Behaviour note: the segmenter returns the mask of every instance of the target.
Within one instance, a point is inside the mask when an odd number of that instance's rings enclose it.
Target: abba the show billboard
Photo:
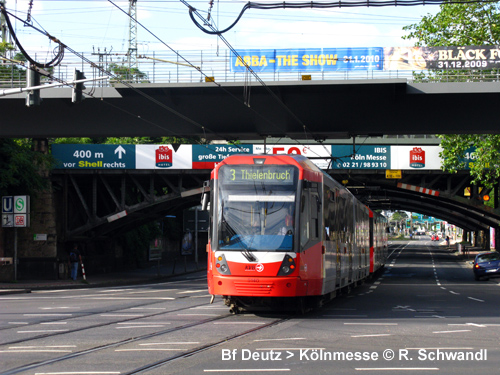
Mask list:
[[[500,67],[500,46],[450,46],[448,47],[377,47],[355,48],[308,48],[286,49],[260,49],[238,50],[231,54],[231,72],[244,72],[247,65],[256,72],[306,72],[329,71],[361,71],[372,70],[376,71],[391,70],[459,70],[482,69],[494,69]]]

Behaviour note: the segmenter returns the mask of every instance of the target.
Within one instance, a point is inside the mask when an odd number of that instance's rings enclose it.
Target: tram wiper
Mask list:
[[[257,259],[249,250],[245,249],[243,250],[241,250],[242,255],[249,261],[252,262],[256,262],[257,260]]]

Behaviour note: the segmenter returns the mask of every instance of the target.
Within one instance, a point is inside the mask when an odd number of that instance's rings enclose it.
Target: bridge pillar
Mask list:
[[[45,278],[54,279],[58,277],[57,241],[57,230],[56,211],[54,201],[54,194],[49,178],[49,171],[45,169],[38,172],[50,182],[46,189],[38,192],[36,196],[31,196],[31,205],[30,228],[18,228],[18,279],[35,278]],[[48,154],[48,140],[44,138],[40,139],[33,139],[32,149],[35,151]]]

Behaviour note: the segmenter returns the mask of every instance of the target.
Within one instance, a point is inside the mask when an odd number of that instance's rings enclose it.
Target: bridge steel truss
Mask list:
[[[209,177],[210,170],[128,170],[124,171],[76,170],[55,170],[52,175],[54,190],[60,191],[58,203],[62,216],[60,232],[63,236],[63,241],[69,241],[102,237],[123,233],[142,224],[162,218],[171,213],[179,214],[183,209],[195,206],[200,203],[200,196],[196,192]],[[483,190],[480,194],[477,188],[471,191],[471,196],[467,198],[463,196],[464,189],[470,186],[471,179],[467,171],[451,174],[438,171],[403,171],[403,178],[399,180],[386,179],[384,170],[329,170],[331,176],[339,181],[347,180],[346,185],[356,197],[373,209],[392,210],[403,210],[417,212],[444,220],[471,232],[482,230],[488,233],[489,227],[494,227],[500,233],[500,210],[487,208],[483,203],[482,196],[490,192]],[[403,183],[437,191],[439,196],[398,187],[398,183]],[[498,197],[495,204],[498,208]]]
[[[192,170],[186,171],[117,170],[113,171],[87,170],[54,170],[52,176],[53,189],[63,194],[56,194],[58,210],[62,217],[59,221],[61,226],[60,232],[63,236],[63,241],[71,241],[116,235],[150,222],[199,204],[201,195],[191,195],[185,196],[185,192],[200,188],[209,175],[206,171],[197,172]]]
[[[398,180],[390,180],[385,177],[385,171],[341,171],[331,175],[338,180],[348,180],[347,186],[355,196],[373,209],[392,210],[402,210],[416,212],[435,217],[456,225],[467,231],[473,232],[482,230],[488,233],[489,227],[493,227],[500,231],[500,212],[498,208],[498,188],[495,193],[495,208],[491,208],[484,205],[483,196],[491,192],[485,189],[479,193],[479,189],[471,184],[471,178],[467,170],[454,174],[437,171],[403,171],[403,178]],[[397,183],[404,183],[416,187],[427,189],[425,193],[401,187]],[[464,189],[472,186],[470,197],[464,197]]]

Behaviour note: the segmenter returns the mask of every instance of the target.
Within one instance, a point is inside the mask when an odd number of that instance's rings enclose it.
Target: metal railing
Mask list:
[[[216,82],[255,82],[256,78],[248,73],[239,73],[231,72],[230,65],[230,51],[226,50],[219,53],[212,51],[180,51],[176,54],[172,52],[154,52],[147,55],[140,55],[138,59],[138,69],[141,73],[141,77],[128,72],[117,74],[107,83],[86,84],[86,86],[112,85],[116,82],[123,81],[133,83],[196,83],[205,82],[209,76]],[[265,82],[286,81],[299,81],[303,79],[301,75],[309,75],[312,81],[339,80],[396,79],[405,79],[409,82],[420,82],[418,76],[420,72],[397,70],[373,71],[345,71],[257,73],[260,79]],[[116,72],[113,67],[127,66],[125,53],[88,53],[80,53],[86,60],[90,59],[91,63],[84,61],[78,56],[67,53],[61,64],[52,69],[53,77],[63,81],[72,81],[75,68],[84,72],[87,78],[109,75],[105,72]],[[437,78],[426,78],[421,82],[487,82],[500,80],[498,72],[484,71],[455,71],[442,74]],[[0,87],[5,88],[26,87],[26,77],[25,68],[9,63],[0,63]],[[42,82],[53,81],[49,78],[43,78]]]

